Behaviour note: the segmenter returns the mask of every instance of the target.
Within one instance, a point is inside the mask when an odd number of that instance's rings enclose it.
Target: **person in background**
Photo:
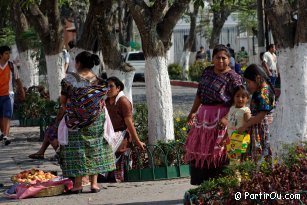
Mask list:
[[[227,47],[228,48],[231,55],[231,57],[235,58],[235,54],[234,49],[233,50],[228,42]]]
[[[197,51],[196,56],[196,61],[205,61],[206,59],[206,57],[207,55],[203,46],[201,46],[199,51]]]
[[[266,73],[270,78],[272,85],[275,86],[276,80],[278,76],[279,71],[277,65],[277,56],[275,55],[276,49],[274,44],[270,44],[267,48],[267,52],[264,53],[263,58],[262,65]]]
[[[241,49],[237,54],[237,61],[241,63],[242,64],[247,65],[249,61],[249,56],[247,51],[246,51],[244,46],[242,46]]]
[[[74,41],[69,41],[68,43],[69,49],[68,51],[69,63],[66,73],[68,72],[72,72],[74,73],[76,72],[75,67],[75,54],[76,53],[72,52],[72,50],[75,46],[75,45]]]
[[[13,112],[14,96],[14,85],[16,85],[18,89],[23,89],[22,83],[19,77],[18,69],[14,69],[13,63],[9,61],[11,49],[7,46],[1,46],[0,49],[0,105],[0,126],[1,130],[0,141],[3,141],[5,145],[9,145],[11,142],[9,138],[10,124],[10,120],[12,116]]]
[[[116,153],[117,160],[116,165],[116,169],[114,172],[116,182],[124,182],[124,174],[125,154],[130,148],[131,141],[133,140],[136,145],[142,150],[145,150],[145,145],[139,138],[136,130],[134,126],[133,120],[132,105],[128,98],[123,93],[124,88],[124,84],[116,77],[109,77],[107,81],[109,89],[105,103],[115,132],[121,131],[127,131],[123,141],[121,145],[118,149]],[[107,174],[112,174],[111,172]]]
[[[259,156],[261,157],[259,162],[261,162],[265,157],[270,155],[271,153],[269,142],[269,131],[268,127],[269,123],[269,116],[271,112],[275,106],[275,94],[273,85],[271,83],[269,78],[263,70],[263,69],[255,64],[250,64],[244,72],[244,77],[246,81],[248,90],[252,95],[250,106],[252,117],[238,129],[238,132],[241,133],[249,130],[251,138],[250,151],[250,155],[256,162],[259,160]]]
[[[232,97],[237,87],[242,85],[242,77],[229,67],[231,54],[226,46],[222,45],[217,45],[213,51],[213,62],[214,66],[207,67],[203,72],[199,82],[197,91],[192,108],[187,118],[188,124],[192,126],[185,144],[185,148],[186,152],[185,157],[185,161],[190,162],[191,182],[192,185],[198,185],[208,179],[219,175],[227,161],[226,153],[226,149],[220,145],[221,142],[226,132],[228,122],[227,115],[232,104]]]
[[[68,71],[69,64],[70,58],[68,51],[65,49],[63,49],[63,53],[64,63],[64,73],[67,73]]]
[[[74,186],[70,193],[75,194],[82,192],[82,178],[90,175],[91,189],[92,194],[101,191],[97,183],[97,177],[99,173],[104,173],[115,170],[115,159],[111,148],[104,138],[104,128],[105,116],[104,112],[100,112],[95,121],[86,127],[73,129],[68,129],[68,145],[61,145],[60,150],[60,164],[64,177],[74,177],[75,179]],[[87,51],[83,51],[76,56],[75,63],[76,73],[68,73],[61,83],[62,87],[60,101],[60,112],[65,112],[67,106],[74,94],[75,93],[71,91],[75,88],[82,88],[94,85],[103,85],[105,82],[97,77],[91,70],[94,66],[99,64],[100,60],[98,56]]]

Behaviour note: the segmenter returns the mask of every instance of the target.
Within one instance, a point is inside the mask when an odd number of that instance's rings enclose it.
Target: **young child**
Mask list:
[[[241,86],[238,86],[234,93],[233,100],[234,103],[232,107],[231,107],[227,116],[228,120],[228,127],[227,129],[228,137],[231,137],[234,131],[237,131],[238,128],[242,126],[249,120],[251,116],[251,112],[247,104],[249,100],[249,94],[248,92],[243,85],[239,85]],[[232,151],[227,149],[229,153],[230,164],[234,164],[240,161],[241,155],[240,153],[235,153]],[[228,148],[231,144],[226,147]],[[225,138],[227,138],[226,135]]]
[[[242,133],[250,128],[251,142],[250,146],[251,148],[251,156],[255,161],[259,161],[259,154],[261,158],[260,162],[267,156],[271,154],[269,143],[268,116],[275,105],[275,94],[274,89],[271,83],[269,78],[261,68],[255,64],[252,64],[248,66],[243,75],[247,83],[247,87],[249,92],[253,94],[250,105],[252,117],[242,126],[238,129],[238,133]]]

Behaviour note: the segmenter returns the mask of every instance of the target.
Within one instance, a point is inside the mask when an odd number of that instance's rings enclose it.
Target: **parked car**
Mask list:
[[[125,62],[129,64],[135,68],[135,72],[134,81],[145,81],[144,73],[145,71],[145,58],[143,52],[139,51],[135,52],[128,52],[125,57]]]

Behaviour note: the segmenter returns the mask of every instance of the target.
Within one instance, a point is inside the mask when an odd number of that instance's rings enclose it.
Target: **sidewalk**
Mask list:
[[[0,204],[6,204],[13,205],[17,204],[26,205],[26,204],[33,205],[61,204],[70,205],[70,204],[77,205],[91,204],[95,205],[102,204],[146,204],[150,205],[157,204],[182,204],[182,201],[185,191],[193,187],[189,183],[189,178],[160,181],[119,183],[106,183],[100,184],[102,191],[96,194],[88,193],[84,193],[77,195],[63,195],[51,197],[39,198],[33,198],[18,200],[7,199],[3,193],[12,183],[10,177],[24,170],[34,168],[51,171],[58,171],[58,174],[61,175],[61,170],[57,162],[47,160],[54,155],[54,151],[50,146],[45,153],[45,160],[33,160],[28,158],[28,155],[34,153],[39,149],[41,142],[36,141],[39,137],[39,127],[11,127],[11,133],[14,138],[9,146],[0,145],[0,154],[1,158],[0,165],[0,183],[4,184],[4,187],[0,188]],[[90,187],[85,187],[85,192],[89,192]]]

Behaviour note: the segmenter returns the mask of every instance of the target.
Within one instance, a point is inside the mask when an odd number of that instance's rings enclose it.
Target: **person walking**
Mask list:
[[[192,126],[185,144],[186,153],[184,159],[190,163],[191,181],[191,185],[198,185],[212,177],[219,175],[222,171],[222,167],[226,164],[226,149],[220,145],[226,132],[228,120],[226,117],[232,104],[232,97],[234,94],[236,88],[242,84],[242,77],[229,67],[231,54],[226,46],[222,45],[217,45],[213,51],[213,62],[214,66],[210,66],[205,69],[202,74],[192,108],[187,118],[188,124]]]
[[[267,52],[264,53],[263,58],[262,65],[266,73],[270,78],[272,85],[275,86],[276,80],[278,76],[279,71],[277,65],[277,57],[275,53],[276,52],[276,48],[274,44],[270,44],[267,48]]]
[[[12,116],[13,112],[14,97],[14,93],[13,84],[15,84],[23,90],[21,81],[19,77],[18,69],[14,70],[14,68],[13,63],[9,61],[10,57],[10,54],[11,50],[9,46],[1,46],[0,49],[0,105],[0,126],[1,130],[0,141],[3,141],[5,145],[8,145],[12,142],[9,138],[10,124],[10,120]]]
[[[83,119],[78,119],[74,122],[81,122],[88,123],[90,120],[95,119],[92,123],[88,124],[84,127],[68,128],[68,141],[66,145],[61,145],[60,150],[60,163],[63,174],[66,177],[74,177],[75,181],[74,186],[70,193],[77,194],[82,192],[82,177],[90,175],[91,189],[92,194],[101,191],[97,183],[97,175],[100,173],[105,173],[109,171],[115,170],[115,158],[111,148],[104,138],[104,129],[105,115],[100,106],[100,112],[90,106],[88,111],[93,110],[93,114],[98,114],[85,120]],[[77,73],[68,73],[61,83],[62,87],[60,101],[62,111],[68,109],[72,110],[71,100],[76,96],[75,89],[88,88],[94,89],[93,85],[98,85],[105,84],[105,82],[97,77],[92,71],[91,68],[100,63],[99,57],[96,55],[86,51],[83,51],[76,56],[75,61],[75,66]],[[73,118],[66,118],[67,111],[63,119],[67,127]],[[100,101],[99,105],[104,106],[104,101]],[[90,99],[82,101],[88,102]],[[61,121],[59,127],[61,127]],[[95,96],[94,94],[90,96]]]

